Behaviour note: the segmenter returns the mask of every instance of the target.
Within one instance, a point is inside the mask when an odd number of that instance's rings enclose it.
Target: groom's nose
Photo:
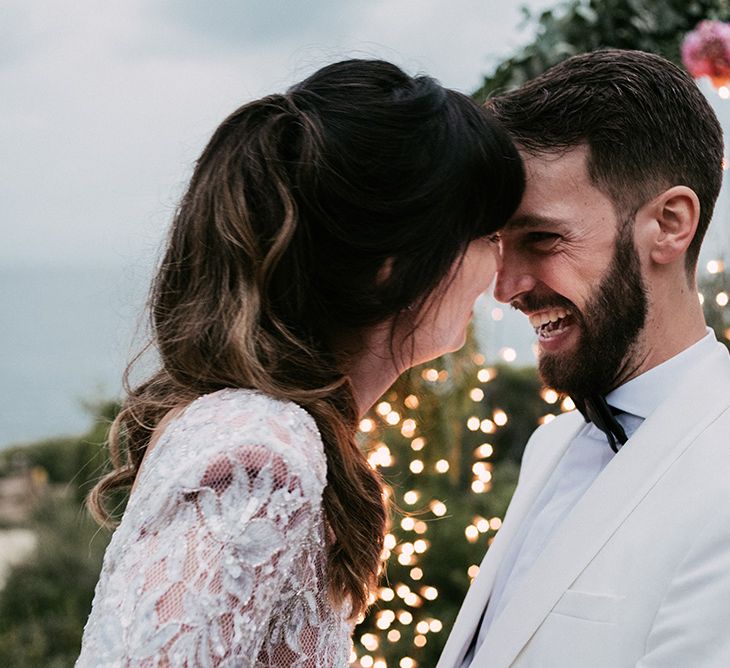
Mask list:
[[[532,291],[535,287],[537,282],[528,265],[522,265],[518,259],[508,254],[502,257],[501,262],[496,277],[494,289],[494,295],[497,300],[504,303],[509,303],[521,295]]]

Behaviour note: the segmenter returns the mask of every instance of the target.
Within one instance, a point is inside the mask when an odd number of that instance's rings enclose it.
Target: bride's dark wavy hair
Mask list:
[[[360,330],[418,310],[437,290],[471,241],[498,230],[518,205],[523,187],[522,163],[509,138],[487,111],[463,94],[444,88],[427,76],[410,77],[392,64],[375,60],[349,60],[324,67],[283,95],[272,95],[242,106],[221,123],[197,162],[189,187],[176,212],[163,258],[151,288],[149,304],[154,344],[162,358],[159,370],[136,387],[129,387],[129,367],[125,375],[126,399],[108,437],[113,468],[91,491],[87,504],[99,522],[113,523],[105,505],[111,491],[132,485],[155,427],[169,410],[224,387],[251,388],[300,405],[316,419],[325,447],[328,474],[322,506],[332,532],[328,568],[331,595],[340,602],[350,598],[354,614],[364,609],[379,572],[387,515],[382,482],[356,444],[358,416],[351,386],[333,342],[333,334]],[[380,272],[388,259],[389,272]]]

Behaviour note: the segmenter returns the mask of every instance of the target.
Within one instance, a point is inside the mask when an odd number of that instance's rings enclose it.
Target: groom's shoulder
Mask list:
[[[547,439],[553,441],[559,440],[564,437],[572,436],[574,433],[585,421],[581,413],[577,410],[572,410],[563,413],[543,422],[532,434],[530,441]]]
[[[543,422],[531,435],[526,446],[522,461],[523,469],[526,462],[534,452],[547,452],[562,446],[566,440],[573,436],[585,421],[580,412],[575,409],[561,414],[549,420]]]

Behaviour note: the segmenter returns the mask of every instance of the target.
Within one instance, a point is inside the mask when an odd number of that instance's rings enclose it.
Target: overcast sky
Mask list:
[[[0,30],[0,143],[3,155],[0,185],[0,265],[146,262],[153,257],[193,163],[215,126],[238,105],[267,93],[281,91],[325,63],[353,55],[384,57],[413,72],[426,72],[440,79],[444,84],[470,93],[499,61],[532,37],[530,30],[520,31],[523,4],[537,10],[556,5],[555,0],[299,0],[226,0],[210,2],[195,0],[129,0],[101,3],[94,0],[4,0]]]

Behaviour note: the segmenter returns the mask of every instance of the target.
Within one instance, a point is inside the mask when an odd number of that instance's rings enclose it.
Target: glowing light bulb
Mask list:
[[[412,437],[416,430],[417,426],[416,422],[413,418],[409,418],[404,420],[401,428],[401,433],[404,437],[408,438]]]
[[[504,426],[508,421],[508,417],[506,413],[500,409],[496,409],[493,414],[493,420],[496,425],[500,426]]]
[[[724,269],[724,265],[722,261],[718,260],[711,260],[706,265],[708,273],[712,274],[716,274],[721,273]]]
[[[411,461],[409,467],[412,473],[416,474],[420,474],[424,469],[424,462],[418,459],[416,459]]]
[[[439,593],[437,587],[424,587],[421,591],[421,596],[426,599],[430,601],[435,601],[438,597]]]
[[[512,348],[507,347],[500,350],[499,354],[506,362],[510,363],[515,361],[517,357],[516,351]]]
[[[439,501],[432,501],[429,507],[435,516],[440,517],[445,515],[447,511],[447,507],[443,502]]]
[[[488,443],[484,443],[477,448],[474,452],[474,456],[477,458],[487,458],[493,455],[493,446]]]
[[[401,528],[406,531],[412,531],[415,526],[415,520],[411,517],[404,517],[401,521]]]
[[[408,611],[403,610],[398,613],[398,620],[402,625],[406,626],[411,624],[413,619],[412,614]]]
[[[359,430],[364,433],[368,433],[374,430],[375,425],[373,420],[366,418],[361,420],[359,424]]]
[[[561,404],[561,410],[564,412],[568,412],[576,409],[576,407],[574,402],[571,397],[565,397]]]
[[[414,529],[415,532],[420,535],[425,534],[428,528],[428,527],[427,523],[421,520],[417,520]]]
[[[483,419],[481,422],[479,427],[483,433],[489,434],[493,433],[497,430],[493,421],[488,419]]]
[[[541,395],[544,401],[549,404],[555,404],[559,397],[558,393],[554,390],[549,388],[542,391]]]
[[[467,421],[467,428],[471,431],[477,431],[480,426],[480,422],[479,418],[475,416],[470,416]]]
[[[446,460],[442,459],[435,463],[435,468],[438,473],[446,473],[449,469],[449,462]]]
[[[418,500],[419,496],[418,492],[414,490],[410,490],[404,494],[404,502],[410,505],[415,504]]]
[[[405,406],[410,409],[416,409],[420,406],[420,402],[417,396],[411,394],[406,397],[404,401]]]
[[[730,298],[726,292],[722,291],[716,295],[716,302],[719,306],[723,307],[727,305],[730,300]]]
[[[484,396],[484,391],[480,388],[475,388],[470,391],[469,395],[471,400],[475,402],[479,402],[483,400]]]
[[[396,411],[391,411],[385,416],[385,420],[389,425],[393,426],[397,425],[400,421],[400,414]]]
[[[465,530],[465,534],[467,539],[470,543],[474,543],[477,539],[479,535],[479,532],[476,526],[472,525],[468,525]]]
[[[385,401],[379,403],[376,408],[376,411],[379,415],[384,416],[391,412],[391,404]]]
[[[483,383],[486,383],[493,379],[496,375],[495,369],[487,368],[483,368],[478,371],[477,376],[478,380]]]
[[[418,437],[413,439],[411,443],[411,447],[414,451],[418,451],[422,450],[426,443],[425,439],[422,437]]]
[[[404,597],[404,601],[408,606],[413,607],[417,607],[421,604],[421,600],[416,593],[411,592]]]

